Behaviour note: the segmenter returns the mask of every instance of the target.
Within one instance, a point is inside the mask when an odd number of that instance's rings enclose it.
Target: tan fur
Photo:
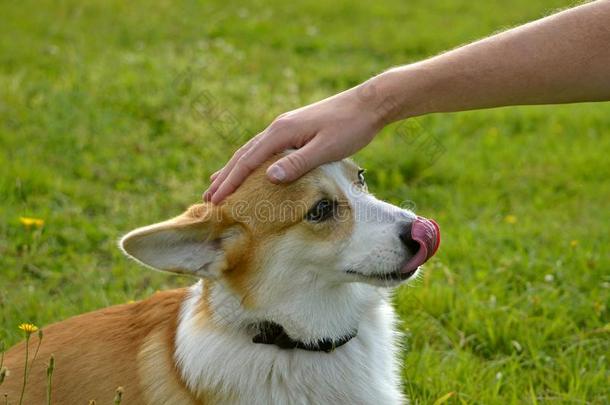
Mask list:
[[[243,304],[247,307],[256,305],[252,301],[252,287],[255,283],[256,269],[261,266],[265,258],[266,244],[274,243],[275,239],[291,231],[299,232],[299,237],[305,240],[318,240],[331,241],[345,238],[353,231],[354,219],[350,212],[351,208],[339,186],[320,174],[321,168],[315,169],[296,182],[278,185],[271,184],[266,178],[265,169],[276,159],[272,159],[264,164],[249,177],[234,194],[227,198],[220,207],[224,218],[231,218],[239,224],[244,235],[235,249],[227,248],[228,256],[225,276],[234,289],[244,298]],[[338,200],[339,204],[339,216],[345,220],[312,225],[302,220],[306,213],[322,197]],[[342,168],[356,182],[358,167],[353,163],[346,160],[342,164]],[[265,217],[273,220],[260,220]]]
[[[196,315],[197,319],[197,324],[201,327],[214,327],[214,325],[210,318],[212,313],[211,304],[211,291],[214,284],[213,280],[206,280],[203,284],[203,291],[198,303],[198,311]]]
[[[159,403],[186,404],[199,404],[184,387],[171,358],[179,307],[185,295],[185,289],[157,293],[147,300],[131,304],[116,306],[82,315],[45,327],[43,341],[36,361],[30,371],[24,404],[46,404],[46,363],[52,353],[55,357],[56,364],[53,380],[53,403],[67,405],[77,403],[86,404],[93,398],[100,404],[112,404],[116,388],[120,386],[124,388],[123,404],[155,404]],[[10,403],[17,403],[22,384],[25,346],[23,342],[6,353],[5,364],[10,373],[5,382],[0,388],[0,394],[8,393]],[[159,384],[164,386],[163,397],[180,399],[185,402],[147,402],[144,398],[157,398],[159,390],[153,388]],[[37,344],[37,335],[31,337],[29,347],[31,356]],[[150,354],[154,351],[158,352],[160,361],[154,365],[150,362]]]

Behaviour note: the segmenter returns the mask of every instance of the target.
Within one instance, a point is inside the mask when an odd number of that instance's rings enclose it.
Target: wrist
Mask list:
[[[432,76],[430,71],[418,64],[414,64],[391,69],[380,74],[359,85],[361,97],[366,100],[369,109],[373,111],[382,127],[396,121],[429,113],[434,111],[432,103],[433,98],[431,94],[432,84]]]

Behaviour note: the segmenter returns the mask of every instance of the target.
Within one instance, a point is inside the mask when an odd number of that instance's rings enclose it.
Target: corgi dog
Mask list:
[[[265,171],[275,158],[253,172],[235,193],[216,206],[209,203],[195,204],[177,218],[133,230],[121,239],[120,246],[128,256],[153,269],[190,275],[199,280],[190,288],[159,292],[142,301],[99,310],[47,326],[37,359],[29,371],[24,404],[46,404],[46,360],[53,354],[56,362],[52,383],[52,404],[86,404],[93,399],[99,404],[113,403],[116,387],[123,387],[123,404],[189,404],[405,404],[397,358],[398,335],[394,329],[395,315],[388,298],[391,288],[414,277],[420,268],[438,249],[441,234],[435,222],[374,198],[367,190],[362,170],[349,159],[323,165],[290,184],[274,185],[265,178]],[[0,394],[8,393],[9,403],[16,404],[22,388],[25,344],[21,342],[6,353],[4,364],[9,371]],[[37,338],[31,337],[30,351]]]

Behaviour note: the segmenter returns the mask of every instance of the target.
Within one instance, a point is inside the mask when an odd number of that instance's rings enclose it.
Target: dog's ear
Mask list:
[[[182,215],[167,221],[133,230],[121,239],[120,246],[125,253],[139,262],[154,269],[203,277],[216,278],[226,265],[226,259],[223,244],[233,236],[234,231],[223,221],[221,212],[218,207],[207,204],[200,204],[193,206]]]

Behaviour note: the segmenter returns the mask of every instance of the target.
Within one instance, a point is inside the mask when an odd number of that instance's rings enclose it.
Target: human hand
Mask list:
[[[295,180],[314,168],[328,162],[340,160],[353,154],[368,144],[384,124],[381,116],[373,107],[367,97],[363,97],[362,87],[356,87],[344,92],[315,103],[281,115],[262,132],[253,138],[238,150],[224,167],[211,176],[212,183],[203,196],[204,200],[219,203],[236,189],[252,171],[274,154],[291,148],[298,149],[280,159],[268,168],[267,175],[272,182],[277,183],[289,182]]]
[[[204,195],[204,199],[217,203],[233,192],[252,171],[275,153],[292,148],[297,149],[269,167],[267,174],[271,181],[278,183],[292,181],[318,165],[347,157],[367,145],[381,128],[388,122],[435,112],[453,112],[512,105],[545,104],[590,101],[606,101],[610,99],[610,82],[608,78],[610,29],[607,22],[610,15],[610,1],[594,1],[472,43],[423,61],[389,70],[352,89],[316,103],[281,115],[270,126],[239,149],[225,166],[211,177],[213,182]],[[536,57],[532,57],[532,50],[536,50]]]

